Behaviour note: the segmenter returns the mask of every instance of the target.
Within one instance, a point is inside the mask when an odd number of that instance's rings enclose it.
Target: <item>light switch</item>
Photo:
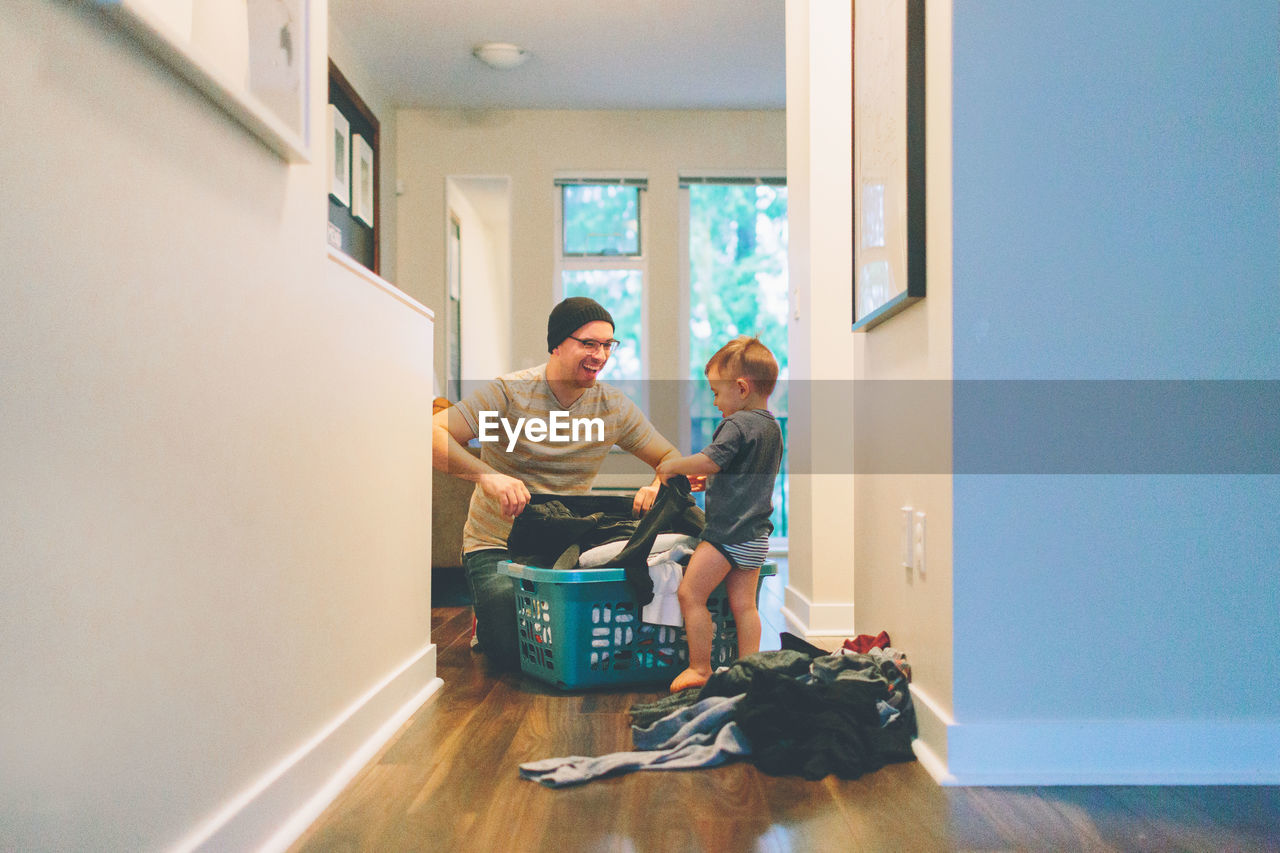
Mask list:
[[[926,551],[925,541],[926,527],[926,518],[924,512],[915,512],[912,537],[913,565],[922,577],[926,571],[925,555]]]
[[[906,568],[912,568],[914,564],[914,512],[912,506],[902,506],[901,510],[902,514],[902,565]]]

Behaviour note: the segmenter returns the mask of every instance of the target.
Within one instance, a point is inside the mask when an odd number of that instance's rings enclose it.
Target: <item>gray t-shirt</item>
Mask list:
[[[701,538],[717,544],[732,545],[753,540],[772,533],[772,496],[776,477],[780,467],[783,445],[781,430],[773,415],[768,410],[754,409],[732,413],[719,424],[709,445],[701,451],[720,468],[720,472],[708,478],[706,497],[706,526]]]
[[[498,439],[480,443],[482,460],[499,472],[522,480],[533,494],[580,494],[588,492],[604,459],[614,445],[634,454],[659,434],[635,404],[616,388],[599,382],[589,388],[567,409],[558,401],[546,379],[546,364],[500,377],[469,394],[455,406],[475,435],[482,436],[481,413],[485,413],[485,433]],[[504,548],[513,521],[501,513],[501,504],[476,487],[473,492],[463,533],[463,553],[489,548]],[[520,418],[551,422],[553,412],[562,412],[557,436],[568,440],[528,440],[526,431],[509,451],[509,433],[496,420],[506,418],[512,430]],[[584,422],[599,419],[601,428]],[[563,419],[579,422],[577,430]]]

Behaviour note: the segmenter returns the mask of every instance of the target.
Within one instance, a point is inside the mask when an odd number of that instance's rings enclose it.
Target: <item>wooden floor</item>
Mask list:
[[[853,781],[769,777],[746,762],[705,770],[634,773],[556,791],[518,778],[519,762],[571,754],[596,755],[631,748],[627,710],[634,703],[661,695],[621,691],[566,694],[519,675],[490,673],[483,657],[469,649],[470,608],[448,607],[433,610],[432,636],[438,647],[438,673],[446,685],[414,715],[294,846],[295,851],[544,851],[564,853],[583,851],[866,851],[1001,850],[1280,851],[1280,787],[1115,787],[939,788],[917,762],[891,766]]]

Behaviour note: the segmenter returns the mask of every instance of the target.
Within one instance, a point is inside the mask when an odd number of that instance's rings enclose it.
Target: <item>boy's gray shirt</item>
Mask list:
[[[710,444],[701,451],[721,469],[719,473],[709,476],[706,495],[706,525],[701,538],[717,544],[730,545],[754,540],[772,533],[772,497],[776,476],[780,467],[783,445],[781,430],[773,415],[768,410],[754,409],[732,413],[718,425]]]

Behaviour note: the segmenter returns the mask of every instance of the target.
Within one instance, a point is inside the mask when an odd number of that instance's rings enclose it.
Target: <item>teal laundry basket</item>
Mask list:
[[[687,642],[682,628],[641,623],[639,606],[622,568],[610,567],[556,571],[506,561],[498,565],[498,571],[514,579],[521,666],[524,673],[565,690],[670,681],[688,665]],[[723,583],[709,596],[708,607],[715,625],[712,653],[712,668],[730,663],[737,658],[737,632]],[[767,561],[760,571],[761,578],[776,574],[776,564]]]

